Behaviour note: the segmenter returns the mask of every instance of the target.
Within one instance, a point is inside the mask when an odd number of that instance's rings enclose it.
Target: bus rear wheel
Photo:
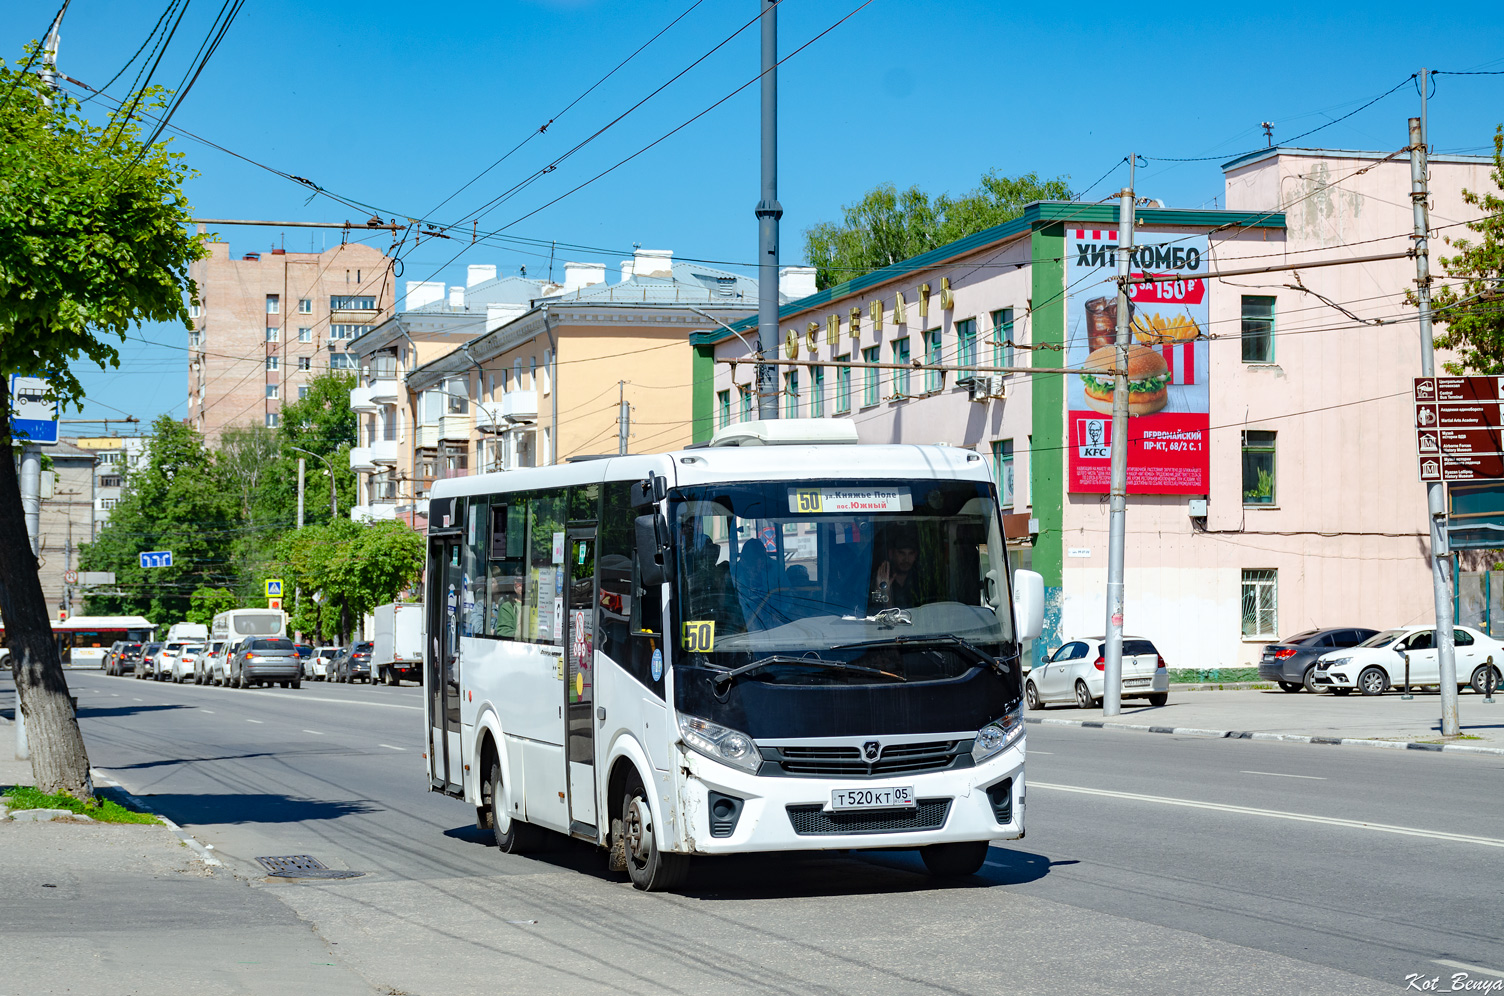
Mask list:
[[[657,845],[651,808],[640,780],[634,777],[628,784],[621,807],[622,854],[629,877],[638,890],[653,892],[670,890],[682,885],[687,876],[689,865],[689,855],[662,852]]]
[[[942,878],[957,878],[976,874],[985,862],[989,846],[989,841],[972,841],[930,845],[920,848],[920,855],[930,874]]]
[[[546,831],[537,826],[512,817],[503,810],[502,778],[499,762],[492,762],[487,781],[489,791],[488,808],[490,822],[498,848],[504,853],[525,854],[541,850],[546,842]]]

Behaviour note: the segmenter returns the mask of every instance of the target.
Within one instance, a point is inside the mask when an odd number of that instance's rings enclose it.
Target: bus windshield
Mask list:
[[[823,684],[955,677],[980,664],[975,648],[994,656],[1013,639],[1000,520],[987,485],[963,480],[875,481],[752,482],[681,488],[672,507],[678,557],[676,576],[679,650],[691,663],[724,668],[744,667],[769,655],[801,655],[813,660],[808,667],[780,660],[757,669],[756,680]],[[906,644],[927,648],[923,654],[894,653]]]

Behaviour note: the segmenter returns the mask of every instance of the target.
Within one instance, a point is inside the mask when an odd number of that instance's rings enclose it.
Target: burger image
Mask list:
[[[1160,354],[1142,345],[1129,345],[1127,354],[1128,412],[1131,416],[1151,414],[1165,409],[1168,400],[1167,387],[1171,380],[1169,368]],[[1087,407],[1111,415],[1113,405],[1116,347],[1108,346],[1094,350],[1082,364],[1082,379]]]

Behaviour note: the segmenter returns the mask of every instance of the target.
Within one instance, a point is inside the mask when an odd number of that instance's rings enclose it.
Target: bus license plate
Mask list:
[[[831,790],[831,811],[903,808],[914,808],[916,803],[912,786],[898,786],[879,788],[842,789]]]

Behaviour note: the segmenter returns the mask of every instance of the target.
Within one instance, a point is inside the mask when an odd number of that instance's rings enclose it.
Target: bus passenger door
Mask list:
[[[463,776],[460,752],[459,631],[459,605],[461,581],[459,537],[436,537],[430,543],[428,574],[427,634],[425,688],[430,721],[429,770],[432,787],[450,794],[463,795]]]
[[[567,666],[565,694],[567,721],[566,744],[571,832],[595,836],[597,831],[594,730],[595,642],[596,607],[598,603],[596,583],[596,532],[593,528],[569,530],[565,643]]]

